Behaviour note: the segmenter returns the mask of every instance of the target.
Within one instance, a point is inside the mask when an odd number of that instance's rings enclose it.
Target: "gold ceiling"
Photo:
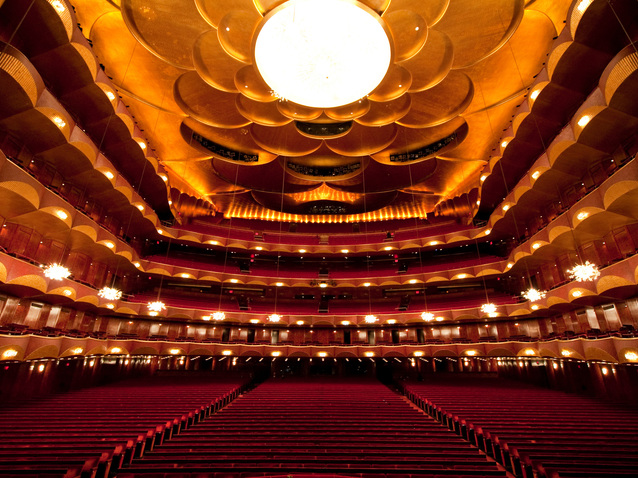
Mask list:
[[[368,194],[367,211],[411,205],[431,210],[438,201],[478,186],[478,175],[537,73],[541,70],[554,37],[562,30],[570,0],[360,0],[373,11],[390,35],[394,58],[382,83],[365,98],[350,105],[328,109],[312,108],[277,99],[253,65],[254,36],[268,12],[286,2],[273,0],[75,0],[76,14],[85,34],[91,39],[95,52],[170,175],[172,185],[209,199],[221,210],[230,208],[229,193],[241,194],[246,208],[253,201],[255,208],[278,209],[275,204],[295,204],[295,213],[303,211],[299,203],[321,200],[344,204],[346,214],[353,198]],[[287,200],[276,201],[268,195],[283,193]]]

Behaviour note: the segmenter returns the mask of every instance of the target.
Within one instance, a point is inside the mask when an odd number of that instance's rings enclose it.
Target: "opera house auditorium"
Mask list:
[[[0,0],[0,477],[33,478],[592,478],[638,476],[638,4],[633,0]]]

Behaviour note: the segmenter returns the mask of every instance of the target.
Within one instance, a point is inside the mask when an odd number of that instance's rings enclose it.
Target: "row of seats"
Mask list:
[[[379,382],[370,379],[348,380],[332,378],[317,378],[313,380],[293,379],[271,379],[238,399],[219,413],[178,437],[133,461],[121,478],[145,478],[167,476],[210,478],[221,476],[229,478],[297,474],[334,473],[365,478],[424,476],[469,477],[505,477],[505,472],[461,438],[452,433],[418,410],[402,397]]]
[[[155,379],[128,382],[80,390],[5,408],[0,411],[0,476],[45,476],[49,478],[88,476],[102,478],[114,475],[121,466],[137,456],[170,438],[176,436],[229,403],[245,388],[245,381],[239,378],[210,381],[202,378],[190,379]]]
[[[519,477],[529,478],[638,476],[638,450],[636,443],[638,424],[638,411],[616,404],[519,383],[496,380],[466,380],[462,382],[448,382],[438,380],[434,383],[404,382],[399,384],[408,398],[433,417],[476,445]]]

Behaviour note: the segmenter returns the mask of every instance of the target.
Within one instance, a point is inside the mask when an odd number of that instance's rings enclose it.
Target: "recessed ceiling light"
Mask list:
[[[534,100],[539,96],[540,90],[535,90],[531,92],[530,97],[533,101]]]
[[[532,177],[533,179],[537,179],[540,175],[541,174],[539,170],[532,172]]]
[[[64,210],[58,209],[55,214],[60,218],[60,219],[65,220],[68,218],[68,215]]]
[[[66,122],[60,117],[58,116],[54,116],[52,119],[52,121],[60,128],[64,128],[62,127],[66,126]]]
[[[587,125],[591,119],[591,116],[587,115],[583,115],[577,122],[578,126],[583,127]]]
[[[594,1],[592,0],[583,0],[576,6],[577,9],[580,13],[584,13],[591,4]]]

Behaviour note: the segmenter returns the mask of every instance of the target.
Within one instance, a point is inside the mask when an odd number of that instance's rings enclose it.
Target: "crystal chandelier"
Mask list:
[[[160,301],[156,301],[152,302],[149,302],[147,306],[149,311],[152,312],[156,313],[156,314],[164,310],[166,310],[166,307],[164,303]]]
[[[274,323],[276,323],[280,321],[281,320],[281,316],[277,314],[272,314],[268,316],[268,321]]]
[[[421,317],[424,321],[429,322],[433,321],[434,319],[434,314],[429,312],[423,312],[421,315]]]
[[[219,312],[214,312],[212,315],[212,319],[216,321],[223,321],[225,318],[225,313],[221,311],[217,311]]]
[[[491,317],[497,316],[496,315],[497,306],[495,304],[491,303],[486,303],[481,306],[481,311]]]
[[[122,296],[122,291],[119,290],[114,288],[107,287],[103,287],[98,293],[98,296],[107,300],[119,300]]]
[[[376,316],[371,314],[370,315],[366,315],[364,319],[365,323],[371,324],[376,322],[378,320]]]
[[[44,275],[48,278],[54,280],[62,280],[68,278],[71,274],[68,268],[65,267],[56,263],[48,265],[44,269]]]
[[[600,276],[600,271],[596,265],[587,261],[583,264],[575,265],[573,269],[566,271],[569,275],[570,279],[582,282],[592,281],[596,279]]]
[[[546,291],[544,291],[538,290],[532,287],[531,287],[521,295],[525,298],[525,299],[531,301],[529,302],[534,302],[538,300],[542,299],[546,297]]]

